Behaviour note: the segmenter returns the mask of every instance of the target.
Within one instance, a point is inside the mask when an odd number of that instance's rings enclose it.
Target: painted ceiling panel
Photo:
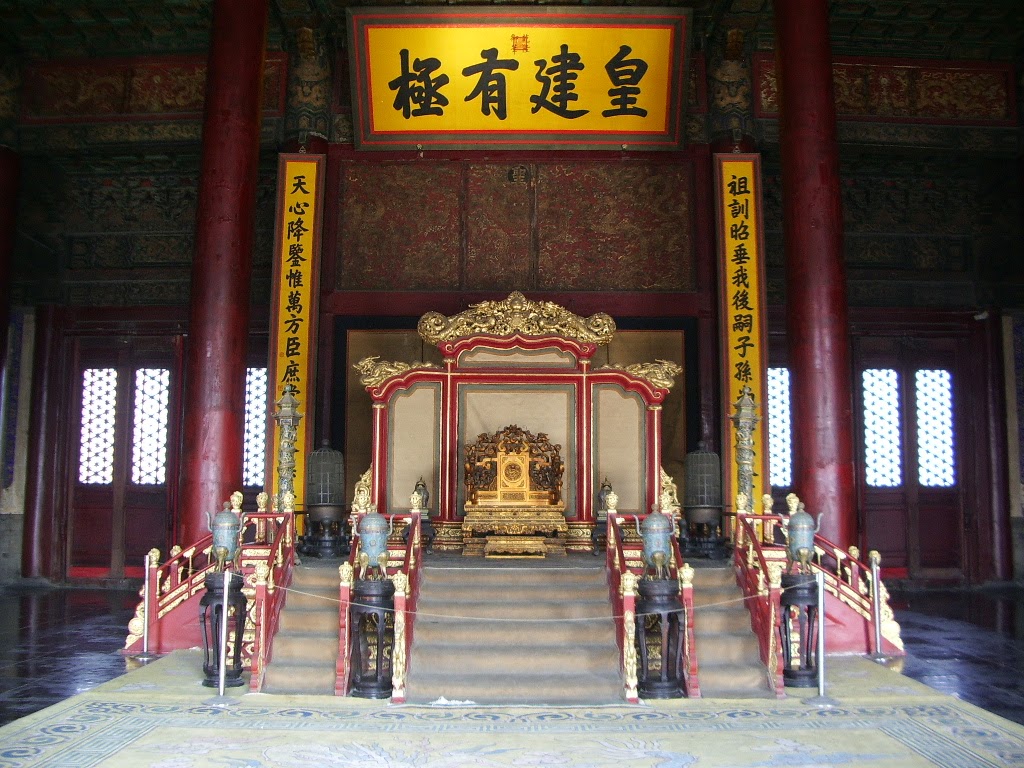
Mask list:
[[[0,5],[0,49],[21,58],[44,59],[81,56],[96,57],[202,52],[207,48],[213,0],[62,0],[23,0]],[[906,2],[902,0],[833,0],[829,5],[832,22],[834,54],[956,59],[967,57],[1010,62],[1024,57],[1024,3],[1019,0],[962,0],[958,2]],[[757,37],[759,49],[771,48],[772,31],[771,4],[765,0],[669,0],[651,5],[692,7],[694,13],[695,49],[702,50],[706,40],[735,27]],[[347,6],[396,4],[390,0],[347,3],[342,0],[271,0],[268,48],[280,50],[289,31],[301,26],[320,26],[342,44]]]

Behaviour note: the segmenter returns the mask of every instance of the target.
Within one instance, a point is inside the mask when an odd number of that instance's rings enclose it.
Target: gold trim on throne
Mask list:
[[[465,474],[466,501],[463,525],[464,554],[513,557],[542,557],[548,554],[564,554],[564,536],[568,531],[561,491],[564,468],[558,445],[553,445],[544,433],[534,434],[515,425],[511,425],[496,433],[480,435],[475,443],[466,447]]]

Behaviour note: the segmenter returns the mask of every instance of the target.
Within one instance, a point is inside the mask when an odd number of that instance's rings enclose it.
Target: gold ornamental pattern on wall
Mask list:
[[[437,344],[475,335],[509,336],[518,333],[529,336],[542,336],[555,335],[600,345],[608,344],[616,330],[615,321],[605,313],[597,313],[587,318],[581,317],[550,301],[532,301],[516,290],[504,301],[486,301],[471,305],[469,309],[449,318],[438,312],[429,312],[421,317],[416,330],[427,343]]]

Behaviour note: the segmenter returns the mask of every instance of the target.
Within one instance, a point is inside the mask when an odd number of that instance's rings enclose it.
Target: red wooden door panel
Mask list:
[[[77,371],[71,451],[70,504],[68,547],[69,578],[120,578],[141,576],[144,555],[155,546],[165,555],[173,522],[168,480],[176,475],[178,360],[173,337],[150,338],[78,339],[76,345]]]
[[[896,336],[860,337],[854,342],[855,396],[858,418],[858,486],[862,519],[862,547],[880,551],[884,569],[913,578],[963,579],[965,574],[964,549],[964,500],[970,474],[964,469],[973,451],[971,430],[964,429],[964,402],[967,378],[962,371],[964,339]]]

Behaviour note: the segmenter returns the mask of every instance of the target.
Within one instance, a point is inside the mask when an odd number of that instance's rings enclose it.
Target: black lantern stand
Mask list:
[[[336,558],[349,553],[349,540],[346,530],[347,512],[345,506],[344,471],[344,458],[342,452],[331,449],[325,439],[321,447],[307,457],[306,510],[308,530],[299,551],[303,554],[324,558]]]
[[[322,558],[337,558],[347,554],[349,550],[348,536],[345,530],[347,513],[343,504],[314,504],[306,506],[306,519],[310,530],[304,538],[301,553]]]
[[[638,671],[638,688],[641,698],[677,698],[683,695],[682,653],[683,649],[683,608],[679,599],[679,585],[675,579],[646,579],[639,580],[636,610],[637,632],[640,667]]]
[[[392,655],[394,643],[394,583],[386,579],[373,580],[359,579],[354,583],[351,610],[351,660],[352,678],[351,695],[358,697],[376,699],[389,698],[392,693]]]
[[[783,676],[785,685],[791,687],[806,688],[818,686],[816,653],[818,597],[816,580],[812,574],[794,573],[782,575],[780,603],[782,611],[781,642],[783,647],[784,665]]]
[[[681,528],[681,545],[684,555],[690,557],[704,557],[712,559],[724,559],[729,555],[722,532],[722,481],[720,461],[718,454],[705,450],[702,443],[700,448],[687,454],[684,461],[685,478],[683,508],[685,520]]]
[[[200,602],[200,616],[203,633],[204,653],[203,671],[206,678],[201,682],[204,686],[218,688],[220,673],[220,644],[224,607],[224,572],[217,571],[207,574],[204,583],[206,591]],[[247,599],[242,592],[244,580],[240,573],[231,573],[228,586],[228,596],[227,639],[230,653],[226,656],[225,673],[225,687],[236,687],[244,685],[241,675],[242,671],[241,653],[247,606]]]

